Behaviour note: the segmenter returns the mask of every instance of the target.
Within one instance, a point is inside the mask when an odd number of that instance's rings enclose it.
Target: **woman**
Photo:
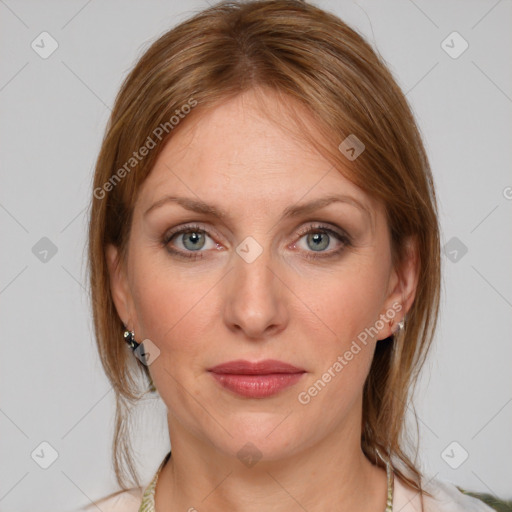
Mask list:
[[[437,319],[440,279],[439,237],[434,187],[425,150],[407,102],[387,68],[362,38],[336,17],[301,1],[269,1],[217,4],[166,33],[148,49],[125,81],[115,103],[96,167],[89,233],[89,262],[94,320],[101,361],[118,397],[113,462],[122,491],[96,504],[103,510],[219,510],[482,511],[493,510],[444,481],[425,481],[404,443],[404,419],[408,400],[431,343]],[[131,458],[127,429],[130,406],[141,397],[140,376],[165,402],[171,447],[151,481],[141,486]]]

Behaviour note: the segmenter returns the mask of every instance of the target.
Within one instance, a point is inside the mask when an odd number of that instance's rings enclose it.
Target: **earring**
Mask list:
[[[135,336],[134,331],[125,330],[124,333],[124,338],[134,353],[141,344],[135,341]],[[148,392],[152,393],[156,393],[157,391],[156,387],[155,387],[152,379],[150,375],[149,377],[149,383]]]
[[[132,350],[133,351],[134,351],[138,348],[140,344],[135,341],[135,336],[134,331],[125,330],[124,333],[124,338]]]
[[[403,330],[405,325],[405,316],[403,319],[396,324],[396,327],[397,328],[393,329],[394,321],[392,320],[389,321],[389,328],[392,329],[392,336],[396,336],[399,332]]]

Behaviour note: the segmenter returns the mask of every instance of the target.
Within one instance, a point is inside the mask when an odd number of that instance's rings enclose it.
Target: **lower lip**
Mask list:
[[[213,377],[224,387],[241,396],[252,398],[263,398],[271,396],[288,387],[298,382],[304,373],[303,373],[258,375],[226,374],[222,374],[212,373]]]

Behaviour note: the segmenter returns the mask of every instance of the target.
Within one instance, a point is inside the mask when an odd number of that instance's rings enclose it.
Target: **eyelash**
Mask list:
[[[299,231],[299,240],[306,235],[312,233],[317,233],[326,234],[337,239],[342,245],[339,249],[333,250],[327,253],[322,253],[314,254],[314,251],[307,251],[306,258],[313,260],[324,259],[334,257],[340,254],[346,247],[351,245],[351,240],[347,235],[336,231],[322,224],[315,224]],[[180,250],[170,249],[169,244],[176,236],[187,233],[197,232],[209,235],[207,231],[197,224],[190,225],[186,225],[177,230],[166,234],[162,240],[162,244],[165,249],[172,254],[184,259],[194,261],[198,259],[202,259],[204,251],[186,251],[186,253]],[[190,253],[190,256],[184,255]]]

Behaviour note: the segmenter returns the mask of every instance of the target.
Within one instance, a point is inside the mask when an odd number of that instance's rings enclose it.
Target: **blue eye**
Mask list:
[[[322,225],[317,225],[313,226],[309,226],[306,231],[302,232],[301,240],[305,237],[307,247],[312,248],[311,252],[306,250],[306,257],[312,259],[332,257],[338,255],[343,251],[345,247],[350,245],[350,240],[347,235],[329,228],[329,227]],[[333,240],[341,244],[341,247],[329,251],[325,251],[329,246]]]
[[[205,247],[206,243],[206,237],[210,238],[205,231],[196,225],[189,225],[191,226],[186,226],[179,230],[171,233],[166,236],[163,241],[164,245],[171,254],[181,257],[194,260],[203,257],[201,249]],[[181,243],[185,250],[180,249],[180,250],[171,249],[170,244],[174,239],[181,240]]]
[[[166,235],[162,241],[163,245],[169,253],[183,259],[194,260],[205,257],[203,249],[215,249],[220,250],[221,246],[214,242],[206,230],[197,225],[188,225]],[[349,237],[345,234],[334,230],[326,226],[320,224],[308,227],[299,233],[299,241],[306,238],[306,248],[301,249],[306,258],[315,259],[333,257],[340,254],[345,248],[351,244]],[[342,246],[332,250],[326,251],[333,241]],[[179,242],[182,247],[174,248],[175,242]],[[210,246],[207,245],[210,239]],[[298,245],[298,241],[294,246]]]
[[[205,244],[205,234],[197,231],[192,231],[183,233],[182,242],[185,247],[190,250],[195,251],[201,249]],[[188,242],[190,242],[190,246],[188,246]]]

